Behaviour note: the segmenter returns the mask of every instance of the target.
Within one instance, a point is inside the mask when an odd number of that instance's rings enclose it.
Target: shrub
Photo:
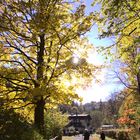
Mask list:
[[[109,131],[104,131],[105,135],[111,138],[116,139],[116,131],[112,130],[107,130]]]
[[[130,140],[128,133],[129,132],[123,131],[118,131],[117,136],[117,140]]]
[[[63,129],[66,125],[68,122],[68,117],[67,119],[66,115],[62,115],[62,113],[56,110],[48,110],[45,115],[45,133],[46,133],[45,135],[46,139],[50,139],[56,137],[54,136],[58,136],[61,137]]]
[[[36,129],[32,128],[28,131],[26,131],[22,134],[21,139],[22,140],[44,140],[42,135],[40,134],[39,133]]]
[[[137,136],[134,132],[129,129],[112,129],[110,130],[102,130],[105,134],[107,136],[114,139],[119,140],[137,140],[136,136]],[[97,132],[99,133],[97,134],[100,134],[101,130]]]
[[[13,111],[15,110],[9,109],[1,109],[0,112],[0,140],[43,140],[43,138],[38,132],[38,131],[33,128],[31,124],[28,123],[24,117],[19,114],[15,112]]]
[[[30,130],[28,129],[32,126],[24,119],[26,118],[22,117],[18,114],[13,111],[15,110],[8,109],[10,110],[2,109],[0,111],[0,140],[19,140],[19,137],[20,139],[22,133],[26,130]]]

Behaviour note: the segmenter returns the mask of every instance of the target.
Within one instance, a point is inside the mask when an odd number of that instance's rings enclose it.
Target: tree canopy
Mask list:
[[[140,8],[139,5],[140,1],[138,0],[125,0],[127,1],[113,0],[110,1],[106,0],[98,0],[93,3],[94,4],[98,2],[102,5],[100,14],[99,12],[98,15],[99,15],[99,19],[97,22],[99,26],[100,32],[100,38],[105,37],[112,36],[116,38],[115,44],[114,44],[107,48],[111,50],[114,46],[116,49],[112,51],[115,55],[115,60],[117,59],[122,63],[122,67],[119,73],[123,73],[124,77],[124,78],[120,77],[118,73],[117,76],[126,87],[138,93],[140,93],[140,76],[139,65],[140,67],[139,58],[139,39],[140,29],[139,25],[140,19],[139,12],[138,12]],[[110,51],[108,51],[108,54],[110,54]]]

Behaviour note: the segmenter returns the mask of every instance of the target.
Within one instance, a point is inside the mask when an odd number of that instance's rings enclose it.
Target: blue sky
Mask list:
[[[111,71],[111,69],[104,69],[98,77],[100,78],[102,82],[100,83],[95,83],[93,79],[92,86],[87,88],[88,89],[78,89],[77,92],[82,98],[83,96],[83,103],[85,103],[93,101],[100,101],[100,100],[104,101],[108,99],[111,93],[112,94],[113,92],[120,91],[124,87],[123,85],[116,83],[115,84],[116,79],[112,80],[107,78],[109,73],[113,73]],[[112,44],[114,44],[114,40],[110,37],[111,38],[105,38],[100,40],[98,37],[99,33],[98,32],[98,26],[96,25],[94,25],[91,30],[91,31],[86,34],[87,38],[89,39],[90,43],[92,43],[94,47],[104,46],[104,47],[108,46]],[[105,62],[105,57],[100,54],[96,53],[96,55],[94,54],[93,53],[94,57],[92,59],[93,62],[96,61],[101,64],[104,64]],[[86,9],[86,13],[89,13],[90,11],[97,10],[101,7],[98,6],[94,7],[94,8],[90,6],[92,2],[92,0],[86,0],[85,3],[87,7]]]

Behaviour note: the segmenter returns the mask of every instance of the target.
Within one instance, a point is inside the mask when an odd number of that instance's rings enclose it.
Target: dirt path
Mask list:
[[[83,140],[83,136],[81,135],[77,135],[77,136],[63,137],[62,140]],[[91,140],[100,140],[100,139],[99,135],[95,134],[91,136],[90,139]],[[106,140],[112,140],[114,139],[106,138]]]

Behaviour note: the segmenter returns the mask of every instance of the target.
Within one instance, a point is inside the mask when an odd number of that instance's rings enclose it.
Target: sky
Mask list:
[[[94,101],[98,102],[99,101],[104,101],[108,99],[109,99],[109,97],[113,92],[120,91],[124,86],[120,84],[114,82],[117,80],[115,78],[114,81],[111,79],[107,79],[107,74],[112,71],[111,70],[103,69],[100,75],[98,75],[98,79],[99,77],[101,81],[100,83],[95,83],[93,78],[92,85],[92,86],[85,89],[77,89],[76,91],[80,97],[81,96],[83,99],[83,104],[86,103]],[[98,29],[97,25],[94,25],[91,30],[91,31],[86,34],[87,37],[90,43],[92,43],[94,47],[104,46],[104,47],[108,46],[112,44],[114,44],[114,40],[112,38],[98,39]],[[89,61],[94,64],[96,65],[100,65],[105,63],[105,57],[104,57],[100,54],[96,52],[91,54],[90,53]],[[92,3],[92,0],[86,0],[85,3],[87,7],[86,9],[86,13],[87,13],[96,9],[97,9],[101,8],[98,6],[94,8],[89,5]]]

